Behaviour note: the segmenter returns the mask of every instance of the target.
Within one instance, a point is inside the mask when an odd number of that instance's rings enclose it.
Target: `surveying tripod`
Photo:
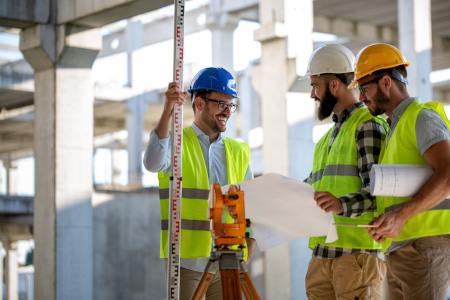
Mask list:
[[[246,300],[261,300],[250,276],[245,262],[243,258],[243,250],[245,247],[245,230],[249,225],[249,221],[245,219],[244,193],[235,186],[231,184],[228,194],[223,195],[219,184],[212,184],[209,199],[210,208],[208,217],[211,219],[211,230],[215,251],[211,251],[211,256],[200,281],[191,299],[194,300],[201,300],[206,293],[216,272],[219,268],[221,279],[223,300],[242,300],[242,291]],[[228,208],[230,215],[234,220],[233,224],[222,223],[223,207]],[[229,248],[233,245],[238,245],[239,251]]]

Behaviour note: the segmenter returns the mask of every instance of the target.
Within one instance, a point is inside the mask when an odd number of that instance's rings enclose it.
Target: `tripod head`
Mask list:
[[[245,247],[245,231],[249,224],[245,218],[244,193],[237,186],[233,185],[230,186],[228,193],[224,194],[222,192],[220,184],[212,184],[209,196],[209,201],[210,205],[208,218],[211,219],[211,231],[214,242],[216,248],[225,249],[233,245],[240,245],[240,249]],[[234,221],[233,223],[223,223],[222,217],[224,208],[228,209],[230,215]]]

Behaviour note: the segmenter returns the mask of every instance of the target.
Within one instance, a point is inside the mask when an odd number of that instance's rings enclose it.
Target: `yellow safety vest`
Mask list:
[[[208,207],[208,200],[210,185],[204,159],[197,136],[191,127],[186,127],[183,132],[182,185],[181,237],[181,245],[180,254],[182,258],[192,258],[209,257],[211,252],[212,239],[210,229],[210,221],[207,216]],[[228,184],[243,182],[247,170],[249,165],[250,151],[248,145],[223,136],[227,162],[227,168]],[[158,173],[160,193],[161,226],[160,245],[160,258],[168,258],[168,237],[170,172],[165,175],[163,170]],[[228,215],[226,222],[232,222],[232,218]],[[245,249],[244,253],[246,258],[247,249]]]
[[[328,152],[329,144],[334,127],[331,128],[323,138],[317,144],[315,150],[312,177],[313,175],[313,186],[316,191],[327,191],[337,197],[345,196],[350,193],[356,192],[362,188],[362,182],[359,175],[358,164],[358,157],[355,134],[358,126],[362,123],[372,119],[381,124],[387,131],[388,127],[384,119],[380,117],[373,117],[365,106],[353,113],[341,129],[334,141],[329,154]],[[381,245],[377,243],[369,236],[364,228],[349,227],[337,226],[338,240],[332,243],[325,243],[326,237],[314,237],[309,239],[309,248],[314,249],[317,244],[333,247],[349,248],[354,249],[381,249]],[[368,224],[374,217],[377,214],[373,212],[367,212],[361,216],[353,218],[342,217],[333,214],[335,223],[354,224]]]
[[[380,156],[380,164],[397,164],[428,165],[418,149],[416,137],[415,127],[418,114],[422,109],[432,109],[439,113],[446,123],[448,128],[450,128],[450,123],[441,104],[432,102],[428,103],[422,103],[414,100],[407,108],[401,117],[389,140],[388,145],[383,147]],[[402,241],[416,238],[446,234],[450,234],[450,201],[448,198],[435,207],[417,215],[406,221],[404,228],[396,238],[386,238],[382,245],[384,251],[389,248],[392,241]],[[379,214],[395,210],[406,202],[410,201],[411,197],[393,197],[377,196],[377,206]]]

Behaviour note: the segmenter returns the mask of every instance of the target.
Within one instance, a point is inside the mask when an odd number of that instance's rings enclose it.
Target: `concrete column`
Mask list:
[[[212,38],[212,66],[225,68],[227,70],[235,77],[233,62],[233,33],[239,23],[239,19],[238,18],[222,12],[223,1],[219,0],[212,0],[210,4],[209,11],[206,18],[206,25],[211,32]],[[236,116],[233,115],[228,121],[227,124],[226,136],[233,138],[237,138],[236,125]]]
[[[424,102],[428,102],[433,100],[433,94],[432,85],[429,78],[430,73],[432,70],[431,51],[432,45],[431,19],[431,5],[430,0],[398,0],[398,11],[399,45],[402,53],[411,64],[407,69],[408,73],[408,91],[411,96],[418,96]]]
[[[239,111],[241,123],[241,137],[243,141],[249,144],[251,152],[250,156],[251,160],[252,169],[255,175],[263,174],[262,144],[263,144],[261,121],[261,102],[259,96],[254,89],[252,83],[252,74],[253,64],[243,71],[239,83],[239,89],[240,97],[244,100],[239,103]]]
[[[35,108],[34,131],[35,175],[34,237],[35,241],[35,300],[80,299],[93,300],[93,228],[91,197],[92,189],[93,129],[93,85],[91,79],[91,66],[101,46],[100,30],[64,25],[38,25],[22,30],[20,38],[20,48],[25,58],[35,70]]]
[[[142,143],[143,145],[142,137],[144,121],[143,116],[145,112],[142,100],[140,97],[127,100],[125,109],[126,113],[126,126],[128,134],[128,141],[127,145],[128,151],[128,185],[142,187]],[[138,81],[133,78],[133,54],[135,50],[142,48],[143,44],[143,27],[141,21],[132,19],[127,21],[125,32],[127,44],[127,63],[128,85],[136,89],[141,89],[143,90]]]
[[[142,186],[142,159],[143,143],[144,121],[144,114],[147,109],[147,104],[142,97],[135,97],[127,100],[125,107],[126,117],[126,126],[128,134],[128,141],[127,145],[128,153],[128,185],[135,186]]]
[[[310,97],[311,88],[309,84],[309,79],[303,79],[302,87],[294,91],[291,88],[296,85],[299,77],[303,77],[306,72],[308,62],[313,49],[312,35],[313,31],[313,0],[298,1],[290,0],[285,2],[285,20],[287,35],[288,49],[287,54],[291,66],[288,78],[289,91],[287,95],[287,118],[289,129],[289,177],[299,180],[305,179],[311,173],[314,150],[315,146],[313,142],[313,132],[315,107],[314,101]]]
[[[9,195],[17,195],[17,180],[18,180],[17,176],[18,160],[8,160],[5,165],[6,169],[6,173],[7,189],[6,193]]]
[[[261,27],[255,33],[255,40],[262,42],[262,54],[259,66],[253,69],[254,82],[253,86],[258,89],[262,104],[263,150],[264,173],[275,172],[298,179],[304,179],[311,169],[314,146],[312,142],[312,134],[314,114],[314,102],[309,99],[309,89],[291,90],[299,75],[305,74],[308,59],[312,51],[312,33],[313,21],[312,0],[305,1],[285,0],[260,0],[259,11]],[[265,298],[270,299],[301,299],[304,295],[304,276],[309,258],[311,254],[307,248],[307,241],[302,239],[301,244],[286,244],[264,252]]]
[[[259,6],[260,23],[261,27],[254,34],[254,38],[262,44],[260,65],[253,69],[254,85],[261,98],[262,113],[263,143],[263,161],[264,173],[274,172],[287,175],[289,170],[288,151],[287,101],[286,97],[288,77],[286,57],[287,48],[286,41],[286,30],[284,22],[284,7],[285,1],[281,0],[274,1],[270,0],[261,0]],[[264,278],[265,288],[263,298],[268,299],[292,299],[292,290],[290,260],[290,248],[288,243],[264,252]]]
[[[18,273],[17,250],[17,242],[10,242],[6,244],[6,276],[5,280],[6,284],[6,300],[18,300]]]
[[[129,86],[135,86],[136,84],[133,79],[133,53],[134,51],[143,47],[143,28],[142,24],[140,20],[135,20],[132,18],[127,21],[127,25],[125,28],[126,45],[127,59],[127,82]]]

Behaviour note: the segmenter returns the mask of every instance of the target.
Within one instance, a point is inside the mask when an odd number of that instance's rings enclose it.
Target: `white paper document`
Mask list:
[[[375,196],[384,196],[407,197],[415,196],[425,183],[426,183],[435,171],[430,166],[414,165],[382,165],[376,164],[372,166],[371,175],[371,194]]]
[[[333,242],[337,240],[337,234],[336,227],[332,224],[334,220],[332,213],[327,213],[318,207],[314,199],[315,190],[309,185],[303,182],[283,177],[280,174],[270,173],[251,180],[236,184],[244,193],[246,218],[251,220],[251,227],[259,248],[262,251],[275,247],[283,243],[299,238],[319,236],[327,236],[327,242]],[[222,186],[222,193],[228,192],[229,186]]]

